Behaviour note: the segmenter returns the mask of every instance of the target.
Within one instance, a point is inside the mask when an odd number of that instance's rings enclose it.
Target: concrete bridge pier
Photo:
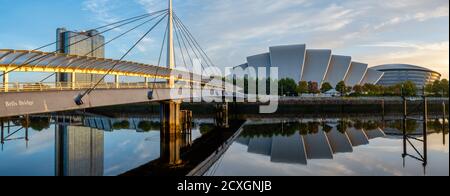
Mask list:
[[[180,119],[181,121],[180,108],[181,102],[173,101],[166,101],[160,103],[160,117],[161,127],[163,127],[161,134],[167,135],[168,134],[176,134],[181,133],[181,124]]]

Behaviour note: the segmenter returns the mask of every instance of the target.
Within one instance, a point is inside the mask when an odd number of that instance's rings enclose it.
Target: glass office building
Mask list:
[[[57,28],[57,52],[62,53],[73,55],[85,56],[101,58],[105,58],[105,52],[103,44],[105,43],[105,39],[103,35],[99,35],[99,31],[93,30],[82,32],[69,31],[64,28]],[[86,83],[97,82],[103,76],[91,74],[75,74],[75,78],[74,81],[78,83]],[[56,82],[72,82],[72,75],[67,73],[57,73],[56,78]]]

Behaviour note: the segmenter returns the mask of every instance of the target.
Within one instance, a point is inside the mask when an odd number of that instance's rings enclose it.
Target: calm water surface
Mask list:
[[[426,160],[428,164],[424,164],[424,156],[423,143],[413,139],[403,140],[403,126],[402,120],[394,120],[382,122],[378,121],[351,119],[297,119],[291,120],[261,119],[248,121],[239,137],[217,163],[205,175],[228,176],[274,176],[343,175],[437,175],[449,176],[449,164],[448,127],[444,128],[446,134],[442,133],[442,121],[432,119],[428,124],[428,147]],[[406,123],[406,133],[412,137],[422,139],[423,122],[409,119]]]
[[[160,129],[157,119],[120,118],[122,119],[88,118],[81,123],[69,123],[59,120],[44,118],[33,118],[31,122],[31,126],[28,130],[28,142],[26,138],[27,133],[23,126],[21,121],[10,121],[10,134],[7,130],[8,125],[5,121],[4,140],[0,150],[0,176],[23,175],[51,176],[56,175],[69,175],[82,176],[87,175],[96,176],[121,174],[160,157]],[[209,126],[213,121],[209,119],[198,119],[193,126],[191,142],[202,135],[200,130],[205,126]]]
[[[427,144],[428,150],[424,151],[422,142],[412,139],[403,139],[403,120],[390,120],[384,121],[365,119],[299,119],[256,119],[248,120],[242,129],[238,138],[221,158],[205,175],[228,176],[239,176],[292,175],[296,176],[313,175],[449,175],[449,165],[448,126],[443,129],[441,120],[430,120],[427,127],[428,139]],[[74,120],[34,117],[27,131],[23,126],[23,120],[13,120],[9,122],[10,127],[8,132],[8,123],[5,123],[4,140],[0,150],[0,176],[19,175],[51,176],[56,175],[83,175],[102,176],[117,175],[159,158],[161,153],[160,130],[157,118],[106,118],[90,117]],[[192,137],[188,137],[186,143],[190,143],[212,128],[213,119],[196,119],[193,128]],[[405,132],[412,137],[422,139],[423,121],[407,120]]]

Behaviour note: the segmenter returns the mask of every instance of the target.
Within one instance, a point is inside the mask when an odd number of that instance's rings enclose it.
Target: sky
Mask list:
[[[276,45],[295,44],[306,44],[309,49],[332,49],[334,54],[352,56],[353,60],[367,63],[371,66],[390,63],[404,63],[424,66],[442,73],[444,78],[449,78],[449,0],[391,0],[387,1],[371,0],[246,0],[174,0],[174,8],[176,13],[186,25],[217,66],[221,67],[238,65],[246,62],[246,57],[268,51],[268,47]],[[0,0],[0,49],[32,49],[55,41],[55,31],[57,27],[65,27],[71,30],[86,30],[148,12],[158,11],[167,7],[167,0],[41,0],[37,1],[25,0]],[[142,63],[157,64],[165,25],[160,25],[125,59]],[[106,47],[106,58],[119,59],[126,51],[150,26],[143,26],[122,39],[113,42]],[[127,30],[127,26],[105,34],[107,40]],[[44,76],[38,74],[31,77],[18,74],[10,80],[34,79]],[[55,46],[44,49],[52,52]]]

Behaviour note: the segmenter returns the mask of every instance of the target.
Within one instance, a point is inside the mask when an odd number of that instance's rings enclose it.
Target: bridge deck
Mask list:
[[[171,90],[166,88],[160,89],[155,89],[153,92],[153,99],[149,100],[148,95],[149,89],[140,88],[142,89],[99,89],[94,91],[90,94],[85,96],[83,100],[84,104],[80,106],[75,104],[74,99],[81,91],[77,90],[32,92],[18,92],[0,93],[0,118],[5,117],[18,116],[28,114],[33,114],[72,110],[76,110],[89,108],[136,103],[153,102],[163,101],[172,99],[170,92]],[[183,97],[179,97],[181,100]]]

